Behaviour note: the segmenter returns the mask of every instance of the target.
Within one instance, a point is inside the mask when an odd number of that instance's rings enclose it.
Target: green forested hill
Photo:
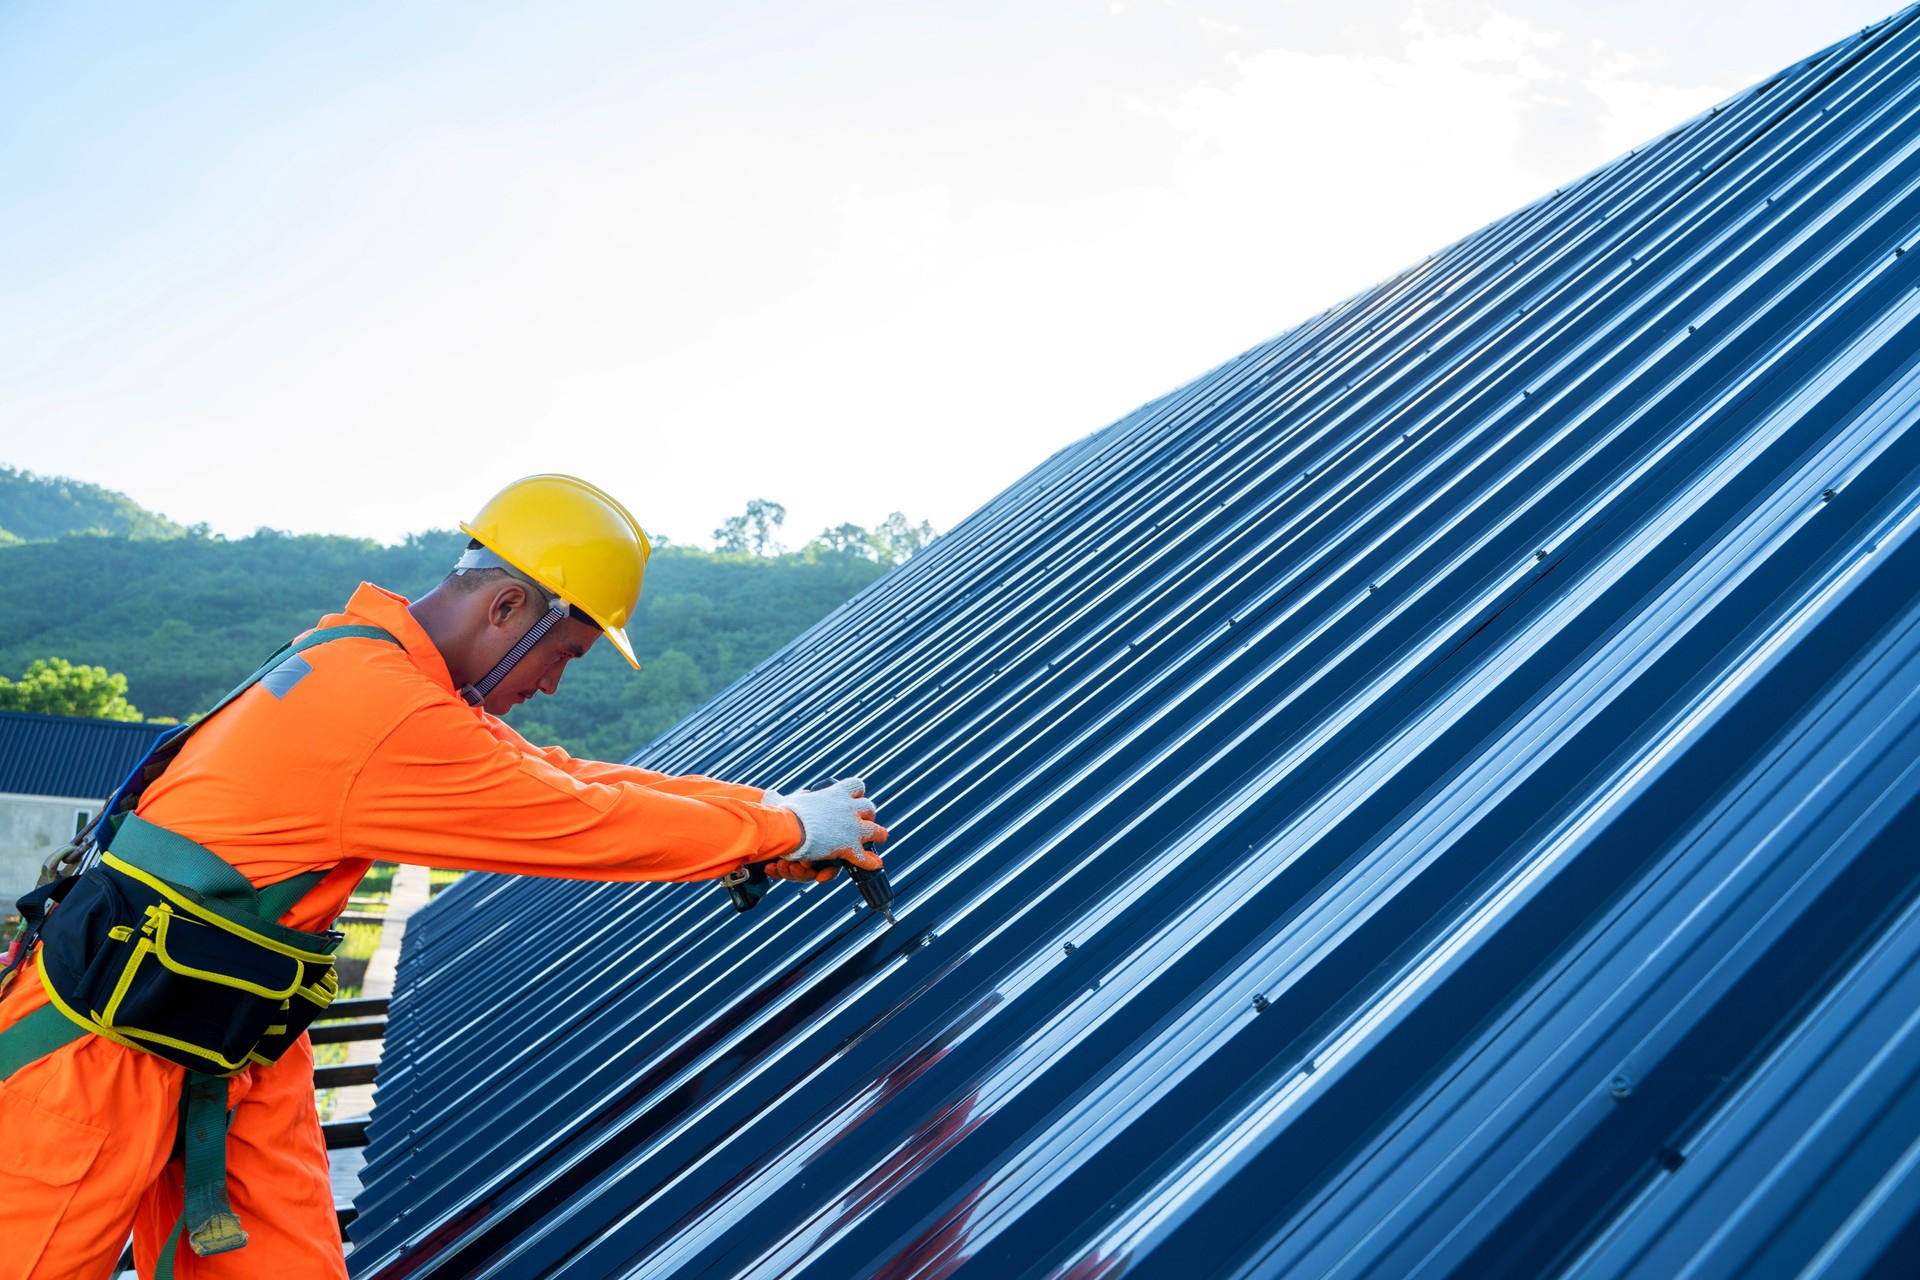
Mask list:
[[[460,534],[436,531],[390,547],[361,539],[266,532],[231,541],[195,532],[164,539],[86,534],[0,546],[0,586],[9,605],[0,612],[0,674],[19,675],[34,658],[56,656],[126,674],[129,700],[148,716],[186,717],[204,710],[285,640],[341,606],[359,582],[367,579],[413,598],[441,579],[465,543]],[[527,736],[597,758],[623,759],[879,575],[883,566],[856,552],[816,548],[805,554],[758,556],[667,547],[655,552],[636,619],[629,628],[645,670],[635,675],[605,643],[569,668],[558,697],[537,699],[516,710],[511,721]]]
[[[366,539],[262,531],[231,541],[196,526],[185,529],[140,507],[126,496],[85,482],[0,467],[0,676],[19,677],[36,658],[60,658],[127,676],[126,700],[146,716],[184,719],[205,710],[280,644],[342,606],[363,579],[414,598],[438,583],[458,557],[466,539],[456,532],[431,532],[388,547]],[[724,554],[663,545],[651,557],[644,594],[629,630],[644,669],[636,676],[604,642],[568,669],[558,696],[525,703],[510,719],[528,737],[594,758],[622,760],[880,575],[885,561],[912,554],[932,533],[896,514],[873,534],[850,524],[826,532],[802,553],[777,556],[773,536],[786,514],[779,504],[756,500],[714,534]]]
[[[90,531],[147,538],[176,537],[186,532],[180,526],[142,508],[124,494],[64,477],[41,476],[0,464],[0,545]]]

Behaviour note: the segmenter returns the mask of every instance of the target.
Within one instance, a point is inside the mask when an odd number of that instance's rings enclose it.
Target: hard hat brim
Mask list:
[[[636,672],[641,668],[624,628],[603,627],[602,631],[609,641]]]

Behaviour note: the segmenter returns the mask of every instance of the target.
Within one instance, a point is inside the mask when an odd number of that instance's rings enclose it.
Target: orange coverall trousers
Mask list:
[[[0,1090],[0,1280],[101,1280],[112,1275],[131,1231],[140,1274],[151,1275],[156,1256],[181,1214],[182,1164],[170,1160],[185,1072],[179,1066],[85,1033],[48,1056],[19,1068]],[[346,1277],[336,1217],[325,1175],[327,1156],[314,1101],[312,1052],[304,1036],[271,1067],[250,1066],[229,1085],[228,1190],[250,1239],[244,1249],[202,1259],[180,1243],[174,1273],[181,1280],[314,1280]],[[20,970],[0,1006],[0,1031],[48,1003],[36,967]]]

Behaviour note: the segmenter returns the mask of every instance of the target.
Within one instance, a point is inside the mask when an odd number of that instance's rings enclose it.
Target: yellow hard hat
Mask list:
[[[642,528],[619,502],[587,481],[561,474],[540,474],[517,480],[492,497],[471,522],[462,522],[459,528],[513,568],[587,615],[636,671],[639,665],[625,631],[641,591],[650,544]]]

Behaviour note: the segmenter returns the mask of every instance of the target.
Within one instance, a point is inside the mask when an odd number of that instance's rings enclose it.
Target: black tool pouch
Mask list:
[[[50,996],[69,1018],[106,1037],[202,1073],[229,1074],[251,1063],[274,1061],[328,1005],[338,987],[331,954],[341,941],[338,933],[307,934],[256,918],[213,910],[190,891],[129,869],[109,855],[108,860],[68,883],[40,928],[42,977]]]

